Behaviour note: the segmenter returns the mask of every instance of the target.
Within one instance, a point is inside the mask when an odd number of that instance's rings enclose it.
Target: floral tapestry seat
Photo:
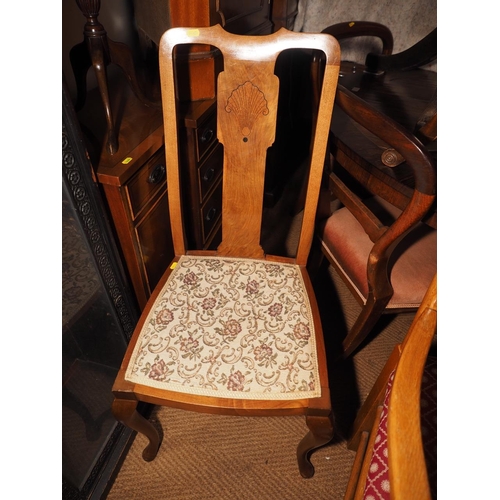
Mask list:
[[[297,399],[318,397],[320,393],[313,320],[300,268],[296,265],[226,257],[182,256],[158,296],[145,322],[128,366],[126,377],[128,381],[156,388],[207,396],[253,399]]]

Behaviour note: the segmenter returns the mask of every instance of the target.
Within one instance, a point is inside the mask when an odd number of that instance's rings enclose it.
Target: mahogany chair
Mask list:
[[[417,310],[433,276],[436,272],[437,250],[437,223],[433,209],[436,197],[436,173],[433,158],[418,139],[393,120],[376,110],[340,84],[337,90],[335,115],[363,137],[371,136],[370,144],[378,142],[399,152],[405,161],[393,167],[384,166],[380,158],[372,154],[369,162],[363,154],[362,141],[357,148],[337,140],[333,132],[331,138],[331,165],[328,177],[328,190],[337,201],[336,209],[326,217],[318,219],[318,238],[322,253],[335,268],[362,307],[361,312],[343,342],[343,357],[349,357],[371,332],[382,314]]]
[[[160,45],[160,69],[164,118],[169,208],[175,254],[174,260],[154,291],[140,318],[113,387],[115,399],[112,407],[115,418],[148,437],[149,443],[142,455],[147,462],[155,458],[160,444],[157,430],[135,410],[139,401],[214,414],[252,415],[305,415],[309,431],[298,445],[297,456],[300,474],[310,478],[315,471],[308,457],[313,450],[329,442],[334,437],[325,350],[318,309],[306,265],[313,237],[315,217],[339,68],[340,55],[337,40],[327,35],[290,32],[284,29],[267,36],[239,36],[225,32],[219,25],[208,28],[174,28],[164,33]],[[266,254],[260,244],[266,151],[274,141],[280,81],[274,73],[276,59],[280,52],[295,48],[318,49],[326,55],[326,69],[316,127],[304,217],[295,259]],[[187,250],[183,224],[184,219],[179,169],[173,50],[176,46],[193,43],[211,45],[221,51],[225,63],[217,84],[217,136],[223,147],[222,240],[216,251]]]
[[[437,114],[426,122],[421,118],[432,110],[436,92],[436,76],[434,72],[420,69],[422,65],[436,59],[436,30],[408,50],[392,55],[392,34],[384,25],[366,22],[338,23],[323,30],[343,40],[350,37],[373,36],[382,40],[381,54],[368,53],[365,66],[342,60],[337,95],[337,104],[331,123],[330,152],[326,167],[328,190],[338,201],[335,212],[331,212],[330,198],[321,197],[318,226],[320,243],[324,254],[339,273],[362,307],[361,313],[343,341],[342,356],[349,357],[370,334],[382,314],[417,310],[436,269],[437,222],[436,201],[436,138],[432,130],[437,121]],[[312,73],[318,89],[322,80],[322,57],[315,57]]]
[[[397,345],[360,410],[354,424],[354,431],[347,447],[357,451],[344,500],[375,498],[391,500],[424,500],[437,498],[437,391],[437,357],[430,353],[436,333],[437,317],[437,279],[435,275],[403,342]]]

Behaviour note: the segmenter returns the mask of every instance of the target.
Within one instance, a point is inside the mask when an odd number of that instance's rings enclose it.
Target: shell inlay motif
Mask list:
[[[269,110],[266,100],[262,91],[249,81],[248,81],[233,90],[227,101],[225,109],[228,113],[234,113],[237,117],[240,127],[241,132],[246,136],[249,134],[256,119],[259,115],[269,115]]]

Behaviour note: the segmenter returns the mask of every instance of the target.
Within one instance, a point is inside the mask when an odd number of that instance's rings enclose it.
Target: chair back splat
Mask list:
[[[318,46],[318,39],[321,39],[321,50],[330,52],[322,94],[318,116],[315,145],[311,162],[311,172],[309,177],[310,199],[304,215],[304,222],[297,255],[297,263],[305,265],[312,239],[313,225],[305,223],[314,220],[322,171],[314,166],[322,164],[327,144],[331,113],[339,71],[335,53],[337,42],[331,37],[321,37],[311,34],[304,37],[283,29],[274,36],[230,36],[218,25],[207,30],[178,28],[170,30],[162,39],[160,64],[164,113],[170,206],[173,222],[173,236],[175,253],[180,256],[186,252],[184,240],[181,236],[183,227],[179,201],[181,187],[179,182],[177,141],[168,139],[177,137],[176,123],[171,119],[176,109],[172,52],[175,45],[209,43],[216,46],[223,54],[224,70],[219,74],[217,95],[218,117],[217,131],[218,139],[224,146],[223,198],[222,207],[222,242],[218,249],[218,255],[246,257],[263,257],[264,253],[259,243],[262,217],[265,163],[267,150],[274,142],[276,124],[279,88],[279,81],[274,71],[277,56],[284,50],[297,48],[310,49]]]
[[[272,35],[260,36],[232,35],[218,26],[206,28],[172,28],[160,40],[160,64],[169,204],[175,258],[153,292],[141,316],[114,384],[113,413],[119,421],[148,437],[149,443],[143,454],[146,460],[154,460],[160,445],[157,431],[137,410],[138,401],[202,412],[241,415],[305,415],[309,431],[296,448],[299,470],[303,477],[311,477],[315,471],[308,457],[313,450],[328,443],[334,437],[324,342],[318,308],[306,265],[313,237],[316,212],[340,63],[340,51],[337,41],[328,34],[295,33],[282,29]],[[266,155],[275,138],[280,81],[275,73],[276,58],[287,49],[319,50],[326,56],[325,77],[315,126],[304,213],[296,257],[267,255],[261,245]],[[222,187],[222,240],[216,250],[187,249],[182,199],[181,166],[179,159],[180,124],[176,94],[175,59],[176,47],[186,44],[207,44],[222,53],[223,67],[217,79],[217,138],[223,148]]]

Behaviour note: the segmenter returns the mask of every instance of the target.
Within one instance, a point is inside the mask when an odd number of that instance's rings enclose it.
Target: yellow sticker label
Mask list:
[[[187,31],[187,36],[192,37],[198,37],[199,35],[200,34],[198,29],[191,29]]]
[[[175,269],[176,265],[177,267],[177,262],[173,262],[170,267],[170,269],[173,269],[171,270]]]
[[[355,22],[350,22],[349,25],[349,27],[353,27],[355,24]]]
[[[131,162],[133,159],[132,157],[129,157],[125,158],[122,162],[122,164],[126,164],[125,165]]]

